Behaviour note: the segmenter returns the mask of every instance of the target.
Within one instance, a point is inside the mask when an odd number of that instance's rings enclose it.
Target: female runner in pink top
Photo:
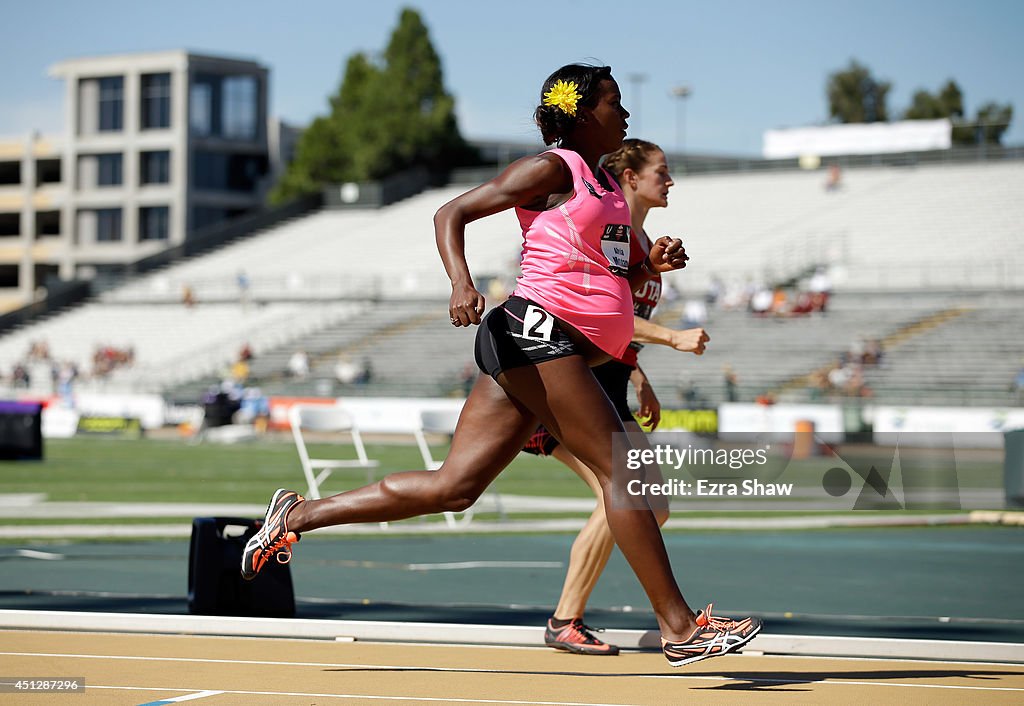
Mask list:
[[[442,206],[434,217],[436,243],[453,287],[448,308],[453,326],[480,325],[474,351],[482,371],[468,397],[453,436],[450,452],[439,471],[396,472],[371,485],[318,500],[305,500],[295,491],[279,489],[271,499],[263,526],[245,546],[241,568],[243,577],[252,579],[269,560],[288,561],[298,533],[336,524],[386,521],[469,508],[489,484],[509,464],[541,422],[595,473],[603,486],[608,526],[652,603],[662,633],[664,654],[674,667],[729,652],[749,641],[762,628],[758,618],[732,620],[711,616],[710,605],[696,615],[685,602],[675,581],[657,522],[645,498],[613,502],[613,435],[625,435],[623,424],[589,368],[623,352],[632,335],[632,291],[656,273],[682,268],[687,258],[679,240],[659,238],[641,263],[629,266],[629,215],[621,192],[597,166],[601,157],[622,145],[629,117],[609,68],[569,64],[547,78],[535,118],[546,144],[558,143],[560,149],[516,161],[495,178]],[[485,298],[475,287],[465,257],[465,230],[472,221],[516,207],[525,227],[524,271],[514,295],[483,318]]]

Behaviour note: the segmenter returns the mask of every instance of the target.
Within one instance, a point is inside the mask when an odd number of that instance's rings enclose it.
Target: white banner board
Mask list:
[[[767,159],[785,159],[806,156],[822,156],[891,153],[949,149],[952,145],[952,124],[948,119],[936,120],[916,120],[887,123],[860,123],[786,129],[766,130],[763,135],[763,156]]]

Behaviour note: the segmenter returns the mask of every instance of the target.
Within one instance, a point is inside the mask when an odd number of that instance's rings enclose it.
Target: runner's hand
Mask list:
[[[460,285],[453,284],[453,291],[450,298],[449,309],[450,320],[451,324],[457,327],[462,326],[476,325],[480,323],[485,307],[485,297],[470,284]]]
[[[648,256],[652,267],[655,271],[662,273],[684,268],[689,258],[686,254],[680,239],[663,236],[655,241]]]
[[[671,344],[674,349],[681,352],[691,352],[697,355],[703,355],[706,345],[710,338],[703,328],[694,328],[690,329],[673,331],[671,338]]]
[[[638,386],[636,386],[636,394],[639,407],[637,415],[641,426],[647,428],[648,431],[654,431],[660,422],[661,408],[660,403],[652,387],[646,379]]]

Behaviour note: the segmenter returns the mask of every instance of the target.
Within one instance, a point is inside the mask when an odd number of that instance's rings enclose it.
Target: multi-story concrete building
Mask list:
[[[8,309],[31,300],[37,287],[54,275],[67,279],[122,269],[126,264],[183,242],[193,232],[260,206],[268,184],[268,70],[256,62],[174,51],[67,60],[51,67],[51,75],[65,82],[64,133],[59,136],[32,136],[0,141],[0,307]]]

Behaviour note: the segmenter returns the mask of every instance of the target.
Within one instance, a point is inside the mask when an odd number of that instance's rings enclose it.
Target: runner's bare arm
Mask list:
[[[681,330],[672,329],[635,316],[633,340],[639,343],[664,345],[682,352],[691,352],[697,355],[702,355],[710,338],[703,328],[696,328]]]
[[[517,206],[542,210],[547,207],[551,198],[572,191],[571,174],[563,161],[555,155],[543,154],[517,160],[494,179],[452,200],[440,208],[434,216],[435,240],[453,289],[449,310],[451,321],[455,326],[479,324],[485,303],[483,295],[475,288],[465,256],[465,226],[471,222]]]

